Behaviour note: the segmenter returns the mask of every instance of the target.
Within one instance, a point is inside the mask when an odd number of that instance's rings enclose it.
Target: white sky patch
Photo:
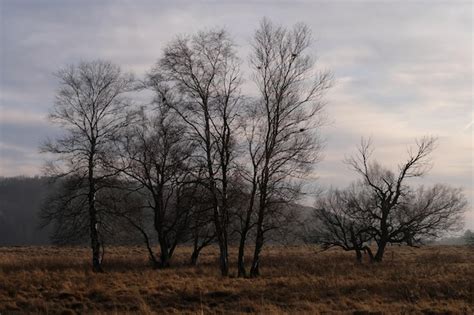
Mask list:
[[[464,131],[467,131],[472,130],[472,129],[474,125],[474,121],[471,121],[471,122],[467,124],[464,128]]]
[[[27,153],[32,151],[23,147],[10,144],[0,142],[0,152],[7,150],[16,151],[23,153]]]
[[[32,111],[19,110],[17,109],[0,106],[0,123],[7,124],[5,123],[28,124],[32,123],[37,124],[47,124],[47,113],[41,112],[43,113],[36,113]]]

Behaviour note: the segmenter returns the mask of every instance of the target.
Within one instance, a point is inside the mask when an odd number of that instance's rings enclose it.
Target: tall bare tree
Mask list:
[[[248,200],[247,204],[240,208],[240,211],[236,211],[236,216],[238,223],[236,230],[239,236],[238,259],[237,258],[238,277],[247,277],[245,265],[245,250],[249,235],[256,223],[255,216],[255,210],[258,202],[257,197],[260,166],[263,158],[260,148],[263,136],[260,129],[263,122],[263,118],[254,103],[247,103],[245,109],[241,124],[243,132],[242,137],[247,155],[243,155],[239,164],[238,173],[242,181],[241,190],[241,195],[245,196],[244,200]]]
[[[260,118],[256,127],[251,127],[253,140],[249,144],[249,152],[253,162],[251,174],[256,172],[258,178],[250,177],[258,184],[255,193],[257,197],[255,204],[257,218],[255,248],[250,276],[259,276],[260,255],[264,242],[264,233],[274,228],[272,220],[276,218],[268,213],[273,209],[283,208],[271,205],[292,202],[298,196],[300,187],[296,179],[305,175],[319,158],[322,147],[318,132],[322,122],[323,92],[331,86],[331,75],[327,72],[316,72],[314,59],[307,52],[311,42],[310,28],[303,24],[297,24],[291,29],[276,25],[264,18],[254,36],[251,63],[254,73],[254,78],[259,94],[255,112]]]
[[[352,202],[360,205],[358,211],[371,218],[372,224],[369,231],[377,244],[377,251],[374,257],[374,261],[382,261],[386,246],[391,243],[404,243],[411,246],[430,238],[435,238],[448,231],[458,229],[462,221],[462,215],[466,208],[466,200],[461,190],[438,184],[430,188],[421,187],[414,189],[406,183],[408,179],[423,176],[431,167],[430,157],[435,147],[436,138],[426,137],[416,141],[416,146],[408,150],[408,159],[399,165],[396,173],[371,160],[372,151],[370,141],[362,141],[357,155],[349,158],[345,161],[362,179],[361,185],[365,191],[361,198],[368,198],[372,201],[363,206],[359,198],[353,198]]]
[[[236,56],[234,45],[225,31],[221,30],[213,30],[204,32],[199,32],[193,36],[177,38],[167,46],[154,72],[155,78],[161,80],[161,90],[173,92],[173,97],[169,97],[163,94],[163,99],[180,117],[188,127],[188,136],[198,143],[197,155],[201,164],[205,166],[207,172],[204,182],[212,197],[213,216],[217,239],[220,251],[220,267],[222,275],[228,275],[228,233],[227,228],[229,223],[228,198],[228,184],[234,150],[234,139],[233,134],[236,116],[240,99],[240,85],[239,62]]]
[[[121,72],[119,67],[109,62],[99,61],[84,62],[62,69],[56,73],[60,81],[60,87],[57,93],[55,105],[49,117],[51,121],[57,124],[63,128],[64,134],[53,141],[49,141],[43,145],[42,151],[50,153],[57,157],[56,163],[50,163],[47,172],[51,175],[73,177],[78,184],[75,189],[69,191],[71,200],[77,199],[78,211],[69,215],[82,215],[85,210],[87,214],[88,226],[92,252],[92,261],[93,271],[102,272],[101,259],[101,246],[99,236],[101,226],[106,222],[101,222],[97,205],[98,192],[106,186],[109,179],[114,176],[116,172],[110,172],[105,166],[111,158],[112,144],[119,131],[129,123],[126,108],[128,104],[125,94],[131,90],[133,82],[132,76]]]
[[[183,136],[184,128],[179,122],[175,113],[163,104],[160,97],[151,111],[146,111],[144,108],[138,113],[139,117],[138,122],[126,128],[117,144],[119,148],[117,156],[114,162],[116,169],[123,175],[122,179],[129,183],[129,189],[142,195],[145,204],[144,207],[152,210],[153,224],[160,246],[159,267],[164,268],[170,266],[170,260],[177,245],[185,240],[190,216],[190,211],[183,201],[191,196],[194,185],[189,184],[191,174],[190,163],[191,155],[194,150],[194,145]],[[140,230],[140,225],[132,224]],[[148,242],[146,236],[144,241]]]

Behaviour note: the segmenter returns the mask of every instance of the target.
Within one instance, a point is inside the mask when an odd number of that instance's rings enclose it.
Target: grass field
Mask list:
[[[147,264],[146,252],[141,247],[123,247],[109,248],[104,262],[106,270],[105,274],[92,274],[89,265],[89,251],[85,248],[32,247],[0,247],[0,314],[48,313],[52,314],[99,313],[121,314],[126,313],[152,314],[157,313],[250,313],[279,314],[285,313],[330,314],[474,314],[474,250],[466,247],[426,247],[420,248],[390,247],[382,264],[356,264],[352,253],[335,250],[319,253],[316,247],[283,247],[275,246],[266,248],[261,266],[262,276],[257,279],[221,278],[217,266],[217,248],[204,250],[198,267],[188,266],[190,248],[180,248],[173,259],[173,266],[165,270],[151,270]]]

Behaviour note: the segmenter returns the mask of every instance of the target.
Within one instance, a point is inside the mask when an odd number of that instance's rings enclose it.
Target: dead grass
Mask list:
[[[210,248],[204,252],[197,267],[187,266],[190,255],[190,248],[180,248],[173,260],[173,267],[165,270],[150,270],[146,260],[146,253],[141,247],[118,247],[109,249],[105,262],[106,274],[92,274],[89,265],[89,250],[85,248],[33,247],[12,247],[0,248],[0,314],[46,313],[50,314],[103,313],[119,314],[134,313],[150,314],[161,313],[197,314],[218,313],[260,313],[283,314],[287,313],[330,314],[474,314],[474,250],[464,247],[426,247],[418,249],[399,247],[389,247],[384,263],[380,265],[355,264],[353,254],[335,250],[319,253],[315,247],[283,247],[273,246],[265,251],[262,263],[262,276],[257,279],[221,278],[217,266],[217,248]]]

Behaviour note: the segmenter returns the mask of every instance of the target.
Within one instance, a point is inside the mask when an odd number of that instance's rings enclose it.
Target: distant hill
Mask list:
[[[48,183],[48,178],[44,177],[22,177],[0,178],[0,246],[25,245],[41,245],[50,244],[48,229],[39,230],[39,213],[41,205],[46,197],[51,186]]]

